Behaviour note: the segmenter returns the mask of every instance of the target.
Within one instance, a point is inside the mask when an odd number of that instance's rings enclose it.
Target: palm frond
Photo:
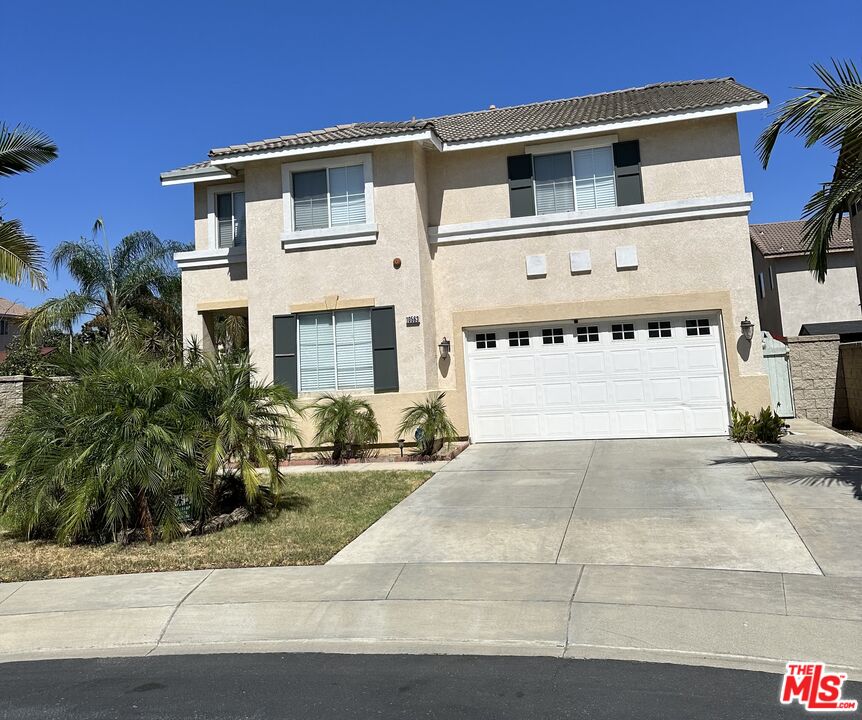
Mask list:
[[[54,328],[64,328],[75,324],[83,315],[92,314],[98,302],[97,298],[75,292],[71,292],[59,298],[52,298],[32,309],[21,323],[21,335],[29,342],[39,342],[43,333]]]
[[[57,156],[57,147],[45,133],[23,125],[18,125],[10,130],[5,123],[0,123],[0,177],[9,176],[25,172],[32,172],[38,167],[54,160]]]
[[[19,286],[26,278],[34,289],[43,290],[47,288],[47,278],[44,265],[44,254],[34,238],[25,232],[20,221],[15,219],[7,220],[0,219],[0,279]]]

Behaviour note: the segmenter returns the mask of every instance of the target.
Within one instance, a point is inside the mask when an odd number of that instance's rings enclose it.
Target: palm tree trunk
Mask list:
[[[144,531],[148,544],[153,545],[155,541],[155,530],[153,520],[144,490],[139,489],[137,499],[139,518],[139,523]]]

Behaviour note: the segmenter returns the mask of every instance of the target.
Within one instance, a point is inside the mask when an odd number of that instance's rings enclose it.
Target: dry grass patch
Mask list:
[[[116,545],[77,545],[65,547],[38,541],[17,541],[0,534],[0,582],[81,576],[175,570],[320,564],[325,562],[379,518],[428,479],[432,472],[397,470],[290,474],[288,478],[290,492],[284,499],[284,507],[276,517],[242,524],[214,534],[150,546],[140,543],[124,547]]]

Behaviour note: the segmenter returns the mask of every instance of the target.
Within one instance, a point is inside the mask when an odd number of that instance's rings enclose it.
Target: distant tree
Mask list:
[[[48,286],[44,265],[44,254],[33,237],[26,233],[20,220],[2,218],[4,204],[0,201],[0,279],[19,286],[26,278],[34,288],[42,290]],[[34,171],[38,167],[57,158],[57,147],[47,135],[35,129],[20,125],[10,129],[5,123],[0,123],[0,177],[6,177],[21,173]]]
[[[804,93],[783,103],[778,110],[775,118],[759,137],[757,146],[764,169],[768,165],[777,139],[782,132],[791,133],[804,138],[806,148],[821,143],[838,153],[831,180],[822,184],[805,205],[803,213],[805,220],[803,236],[808,248],[810,269],[820,283],[825,281],[828,269],[828,246],[834,227],[839,226],[845,213],[862,199],[862,77],[852,61],[833,61],[833,71],[818,64],[812,66],[823,87],[801,87]]]
[[[86,339],[95,341],[102,335],[107,341],[129,342],[158,354],[166,354],[168,344],[178,346],[170,350],[177,358],[181,353],[180,333],[181,319],[178,270],[173,262],[173,252],[188,249],[184,244],[161,240],[151,231],[138,231],[126,236],[112,250],[108,242],[103,221],[99,218],[94,225],[92,237],[60,243],[53,252],[52,260],[55,269],[65,269],[77,284],[78,289],[58,298],[52,298],[33,309],[22,324],[22,332],[29,340],[36,340],[51,328],[64,328],[70,335],[75,324],[88,316]]]

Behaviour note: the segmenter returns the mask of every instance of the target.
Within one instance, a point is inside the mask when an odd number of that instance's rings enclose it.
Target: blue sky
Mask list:
[[[320,3],[151,0],[147,2],[13,3],[3,8],[4,36],[0,57],[1,119],[12,124],[24,122],[47,132],[59,144],[60,159],[31,175],[0,179],[0,194],[7,217],[19,217],[48,252],[60,241],[88,234],[95,218],[103,215],[112,241],[135,229],[151,229],[161,237],[187,241],[192,239],[192,203],[190,187],[160,188],[159,172],[206,158],[208,148],[359,120],[397,120],[578,95],[664,81],[729,75],[771,96],[772,106],[794,94],[793,86],[814,83],[809,63],[839,57],[862,61],[862,4],[858,0],[682,2],[548,2]],[[832,159],[823,149],[805,150],[797,139],[781,142],[768,172],[761,171],[752,148],[768,118],[761,110],[739,116],[747,188],[755,194],[753,222],[796,218],[817,183],[829,177]],[[0,283],[0,294],[33,305],[44,295]],[[71,288],[67,278],[51,276],[50,296]]]

